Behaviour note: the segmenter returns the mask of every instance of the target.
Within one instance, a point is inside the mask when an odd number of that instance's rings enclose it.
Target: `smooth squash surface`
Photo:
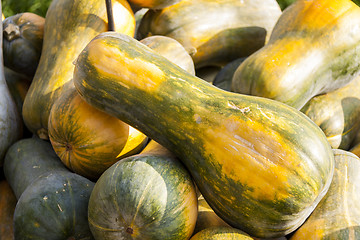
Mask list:
[[[241,229],[254,236],[267,237],[282,236],[294,230],[302,224],[325,194],[330,184],[334,166],[331,148],[322,130],[302,113],[282,103],[268,99],[238,94],[224,91],[190,74],[134,39],[119,33],[103,33],[91,41],[78,57],[74,73],[74,84],[81,96],[90,104],[130,124],[174,153],[183,161],[207,202],[219,216],[231,225]]]

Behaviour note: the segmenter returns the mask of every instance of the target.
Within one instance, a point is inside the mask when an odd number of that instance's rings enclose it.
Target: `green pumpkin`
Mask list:
[[[120,160],[103,173],[96,183],[91,195],[89,205],[89,219],[90,227],[95,239],[103,239],[164,240],[186,240],[190,238],[195,226],[197,214],[197,199],[194,185],[188,172],[178,160],[167,150],[152,140],[145,149],[139,154]]]
[[[120,33],[109,32],[100,34],[87,45],[77,58],[73,78],[75,87],[85,101],[91,105],[116,117],[136,128],[165,147],[178,156],[190,172],[200,191],[212,209],[224,220],[231,225],[257,237],[274,237],[286,235],[302,224],[325,194],[330,184],[334,167],[333,152],[322,130],[304,114],[278,101],[224,91],[189,73],[163,57],[155,53],[136,40]]]

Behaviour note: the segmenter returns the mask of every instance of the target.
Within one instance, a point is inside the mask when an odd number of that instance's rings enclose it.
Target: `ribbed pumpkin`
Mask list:
[[[83,177],[69,171],[52,171],[42,175],[29,186],[23,193],[17,203],[14,214],[14,233],[15,239],[28,240],[34,239],[39,240],[78,240],[92,240],[93,238],[90,231],[87,216],[87,212],[89,199],[94,183]]]
[[[49,138],[56,153],[64,164],[70,169],[76,173],[93,180],[97,179],[105,170],[120,159],[140,152],[147,142],[147,136],[114,117],[103,112],[91,106],[81,99],[75,88],[72,86],[61,94],[52,107],[49,117]]]
[[[79,53],[91,39],[101,32],[108,31],[105,1],[89,0],[55,0],[51,2],[47,12],[44,31],[44,37],[42,53],[38,67],[29,90],[24,102],[23,111],[23,116],[26,126],[35,134],[44,139],[48,139],[48,119],[51,108],[54,102],[62,92],[65,84],[71,80],[74,67],[73,63]],[[112,6],[115,22],[115,30],[133,36],[135,29],[135,24],[134,15],[127,1],[123,0],[112,0]]]
[[[13,222],[13,218],[14,212],[16,206],[17,200],[10,186],[6,180],[1,180],[0,183],[0,239],[3,240],[14,240]]]
[[[77,90],[87,102],[135,127],[177,155],[187,167],[204,197],[213,210],[229,224],[257,237],[271,237],[282,236],[294,230],[302,224],[325,194],[330,184],[334,166],[331,148],[322,130],[302,113],[278,101],[224,91],[192,75],[146,47],[133,38],[119,33],[110,32],[100,34],[87,45],[77,58],[74,74],[74,83]]]
[[[304,113],[323,130],[332,147],[348,150],[360,129],[360,75],[348,84],[341,88],[323,95],[316,96],[309,101],[301,110]]]
[[[190,240],[253,240],[253,238],[251,237],[246,233],[238,229],[237,229],[230,227],[219,226],[217,227],[211,227],[203,230],[193,236]]]
[[[3,47],[0,50],[0,167],[2,167],[4,159],[5,154],[8,148],[16,141],[21,138],[22,134],[22,124],[20,115],[17,110],[17,107],[12,97],[8,87],[5,79],[3,59]],[[1,36],[0,41],[0,46],[2,46],[3,39]],[[2,24],[0,27],[0,32],[2,32]],[[1,1],[0,3],[0,14],[1,12]]]
[[[41,53],[43,41],[45,18],[42,17],[34,13],[26,12],[14,15],[7,18],[3,21],[3,40],[4,62],[5,66],[15,71],[32,78],[34,75],[38,65]]]
[[[89,206],[89,222],[92,233],[97,240],[105,239],[110,240],[120,239],[153,240],[186,240],[190,238],[195,226],[197,214],[197,199],[194,185],[190,175],[181,163],[166,148],[151,140],[147,147],[139,154],[121,160],[106,170],[96,183],[90,197]]]
[[[31,138],[22,139],[14,143],[8,150],[5,157],[4,166],[4,173],[7,180],[13,190],[18,200],[28,186],[41,175],[53,171],[68,171],[54,152],[50,143],[35,137]]]
[[[287,8],[280,17],[273,30],[268,44],[246,59],[235,72],[232,83],[232,90],[239,93],[259,96],[278,100],[300,110],[313,96],[332,91],[345,85],[355,78],[360,73],[360,8],[350,0],[299,0]]]
[[[328,192],[305,223],[300,227],[290,239],[291,240],[302,240],[307,239],[317,240],[334,239],[335,240],[360,239],[360,209],[359,205],[360,197],[360,158],[350,152],[338,149],[334,149],[335,159],[335,170],[332,182]]]
[[[275,0],[255,0],[249,1],[229,0],[225,1],[215,0],[181,0],[183,1],[160,10],[149,10],[143,17],[138,29],[136,38],[141,39],[153,35],[164,35],[175,39],[183,45],[193,58],[194,62],[196,68],[212,65],[223,65],[237,58],[248,56],[263,46],[267,40],[274,25],[281,14],[280,8],[278,4]]]

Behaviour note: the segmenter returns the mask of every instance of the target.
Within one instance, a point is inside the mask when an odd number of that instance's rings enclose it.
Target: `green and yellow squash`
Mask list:
[[[150,141],[146,148],[139,155],[134,155],[119,161],[104,172],[95,185],[90,197],[89,206],[89,224],[95,239],[105,239],[162,240],[186,240],[190,238],[195,226],[197,215],[197,198],[194,184],[190,175],[178,159],[170,152],[162,146],[154,141]]]
[[[330,239],[337,240],[349,240],[360,239],[360,208],[359,204],[360,198],[360,158],[350,152],[338,149],[334,149],[335,161],[335,168],[333,180],[327,193],[304,224],[300,227],[290,239],[291,240],[302,240],[306,239],[319,240],[326,240]]]
[[[189,54],[181,44],[176,40],[172,38],[160,35],[156,35],[147,37],[139,41],[149,47],[158,54],[162,55],[185,70],[194,75],[195,75],[195,69],[193,60]]]
[[[332,91],[345,85],[355,78],[360,73],[360,8],[350,0],[299,0],[287,8],[280,17],[273,30],[268,43],[258,51],[250,56],[239,66],[234,75],[232,83],[232,91],[239,93],[269,98],[285,103],[297,109],[301,109],[311,98],[317,95]]]
[[[17,200],[9,184],[6,180],[1,180],[0,183],[0,239],[3,240],[14,240],[13,221],[14,211],[16,206]]]
[[[140,152],[147,142],[148,138],[140,132],[122,121],[91,106],[82,99],[73,86],[66,91],[63,91],[59,97],[54,103],[50,112],[48,128],[50,142],[56,153],[64,164],[70,169],[76,173],[90,179],[95,180],[108,168],[117,161],[123,158]]]
[[[16,14],[7,18],[3,22],[3,40],[4,62],[5,66],[17,72],[25,75],[32,79],[34,75],[38,65],[42,50],[44,30],[45,18],[34,13],[28,12]]]
[[[23,127],[20,115],[18,111],[17,112],[17,107],[12,97],[6,82],[5,75],[3,60],[3,47],[0,50],[0,167],[4,166],[3,165],[4,157],[8,149],[13,143],[21,138],[23,133]],[[0,46],[2,46],[3,38],[0,38]],[[2,32],[2,24],[0,27],[0,32]],[[1,12],[1,1],[0,3],[0,14]]]
[[[196,68],[212,65],[223,65],[239,57],[245,57],[251,54],[263,46],[269,37],[273,27],[281,14],[281,10],[276,0],[255,0],[249,1],[229,0],[225,1],[215,0],[181,0],[183,1],[160,10],[149,10],[142,19],[138,29],[136,38],[139,39],[154,35],[164,35],[175,39],[182,44],[192,57]]]
[[[128,0],[129,3],[134,6],[138,8],[144,8],[157,9],[161,9],[175,4],[183,0]]]
[[[216,226],[218,227],[213,227],[207,228],[199,232],[193,236],[190,240],[253,240],[253,238],[251,237],[246,233],[238,229],[230,227],[231,226],[224,227],[226,226]]]
[[[5,175],[5,177],[13,190],[18,200],[27,187],[41,175],[53,171],[68,171],[54,152],[50,143],[36,137],[30,138],[22,139],[14,143],[8,150],[5,157],[3,170]]]
[[[322,130],[304,114],[285,104],[268,99],[238,94],[222,90],[191,74],[159,55],[135,39],[120,33],[109,32],[100,34],[89,43],[79,55],[75,63],[74,84],[81,96],[90,104],[118,118],[139,130],[165,147],[178,156],[190,172],[200,191],[212,209],[227,223],[256,237],[271,237],[282,236],[293,231],[302,224],[325,194],[331,182],[334,167],[332,150]]]
[[[357,134],[360,130],[360,76],[358,76],[352,81],[343,87],[331,92],[313,97],[301,110],[304,113],[323,130],[332,147],[347,150],[349,149]]]
[[[42,175],[29,186],[22,194],[17,203],[14,214],[14,235],[15,239],[28,240],[94,240],[89,228],[87,211],[89,199],[94,183],[87,179],[77,174],[67,171],[52,171]]]
[[[62,92],[65,84],[71,80],[74,67],[73,62],[81,51],[91,39],[101,32],[108,31],[106,7],[105,1],[87,0],[53,0],[49,7],[45,19],[43,48],[38,67],[23,105],[23,115],[24,121],[29,130],[43,139],[48,139],[48,119],[51,108],[54,102]],[[125,0],[112,0],[112,6],[115,23],[115,30],[129,35],[133,36],[135,29],[135,22],[134,15],[127,1]]]

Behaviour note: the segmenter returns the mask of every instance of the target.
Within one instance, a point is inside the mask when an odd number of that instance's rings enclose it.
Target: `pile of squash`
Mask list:
[[[52,0],[45,18],[29,12],[3,18],[0,73],[0,239],[93,240],[133,239],[146,240],[179,240],[276,239],[280,240],[335,239],[360,239],[360,157],[360,7],[350,0],[298,0],[294,1],[256,0],[112,0],[110,12],[104,1],[86,0]],[[108,20],[114,19],[114,32],[108,29]]]

